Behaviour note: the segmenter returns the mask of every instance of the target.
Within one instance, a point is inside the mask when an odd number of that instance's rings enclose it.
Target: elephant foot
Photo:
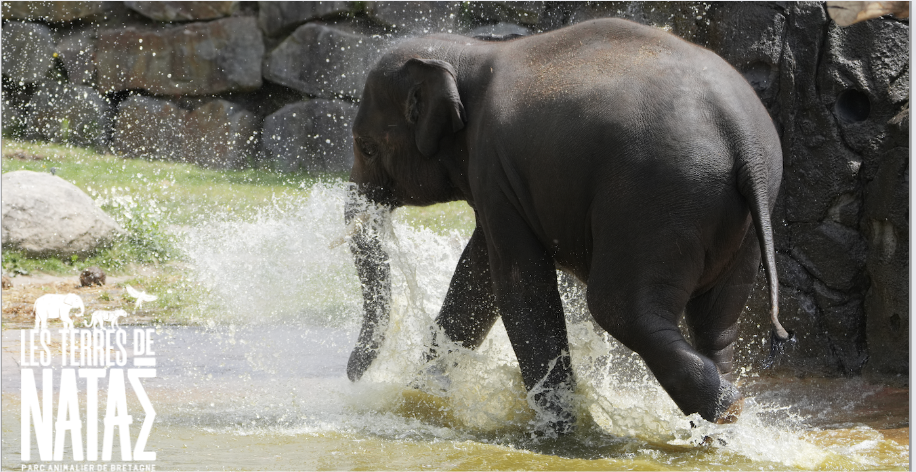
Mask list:
[[[744,403],[744,399],[740,398],[727,408],[716,420],[716,424],[730,424],[735,422],[738,418],[743,410]]]
[[[735,386],[727,382],[723,382],[721,387],[716,409],[715,423],[720,424],[728,424],[736,422],[738,417],[743,410],[744,403],[744,399]]]
[[[538,436],[558,437],[570,434],[575,431],[577,421],[571,397],[571,392],[563,388],[558,391],[547,391],[534,395],[534,405],[537,416],[534,434]]]
[[[531,433],[533,438],[550,438],[554,439],[566,436],[575,432],[576,428],[576,420],[575,415],[568,415],[568,417],[563,419],[547,419],[539,418],[536,422],[535,428]]]
[[[417,377],[408,385],[412,388],[432,394],[440,396],[446,396],[451,388],[451,380],[442,364],[441,360],[432,362],[418,372]]]

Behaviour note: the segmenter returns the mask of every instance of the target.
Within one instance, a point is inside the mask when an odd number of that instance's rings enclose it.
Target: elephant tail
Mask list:
[[[767,277],[770,293],[772,331],[770,353],[764,364],[768,367],[782,350],[785,343],[795,341],[794,333],[786,330],[779,321],[779,286],[775,260],[775,249],[769,204],[768,170],[760,158],[755,159],[739,158],[738,167],[738,184],[739,190],[749,204],[762,256],[765,273]]]

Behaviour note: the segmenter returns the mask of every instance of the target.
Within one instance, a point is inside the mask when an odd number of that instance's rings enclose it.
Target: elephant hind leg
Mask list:
[[[689,301],[685,311],[687,324],[690,329],[697,351],[713,360],[722,375],[732,382],[734,377],[733,366],[734,346],[737,339],[737,323],[740,315],[753,288],[755,278],[760,266],[760,251],[755,232],[751,229],[747,233],[733,263],[711,289]]]
[[[568,434],[574,430],[576,419],[574,404],[575,381],[569,349],[564,314],[557,283],[556,267],[549,254],[528,226],[511,205],[499,207],[492,205],[487,209],[494,212],[487,216],[498,224],[484,226],[490,271],[493,282],[493,293],[499,313],[518,361],[529,399],[538,414],[539,430],[549,434]]]
[[[740,395],[736,388],[720,374],[714,361],[691,346],[680,331],[677,322],[691,294],[684,280],[697,280],[686,274],[678,274],[670,264],[660,267],[644,267],[638,274],[612,274],[605,271],[593,272],[589,281],[588,302],[590,310],[600,325],[619,341],[640,355],[668,394],[685,414],[699,413],[707,421],[714,422],[728,416],[728,410],[740,401]],[[691,272],[686,266],[682,272]]]

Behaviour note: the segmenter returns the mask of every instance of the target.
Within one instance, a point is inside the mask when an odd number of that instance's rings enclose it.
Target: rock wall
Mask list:
[[[824,3],[578,2],[327,2],[3,2],[3,128],[5,135],[97,146],[128,157],[183,160],[213,167],[267,166],[286,171],[346,171],[352,161],[349,127],[368,69],[386,46],[404,36],[436,32],[491,36],[532,34],[595,18],[614,16],[654,25],[716,51],[746,76],[770,112],[782,138],[786,172],[775,218],[784,325],[798,333],[799,343],[781,365],[804,373],[853,374],[864,372],[908,373],[909,287],[909,24],[887,16],[841,28],[829,19]],[[742,324],[746,361],[758,359],[768,326],[766,288],[761,277]]]

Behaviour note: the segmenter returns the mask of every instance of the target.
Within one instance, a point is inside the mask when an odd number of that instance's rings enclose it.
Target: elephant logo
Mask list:
[[[105,328],[105,322],[109,322],[109,328],[119,328],[118,318],[127,316],[127,311],[120,309],[111,311],[99,310],[93,312],[91,316],[91,321],[86,321],[86,326],[96,328],[94,327]]]
[[[48,319],[61,319],[65,329],[74,329],[74,324],[69,315],[70,311],[77,307],[80,311],[74,316],[81,317],[84,315],[85,308],[82,300],[77,294],[47,294],[40,297],[36,300],[34,305],[35,321],[35,329],[48,329]]]

